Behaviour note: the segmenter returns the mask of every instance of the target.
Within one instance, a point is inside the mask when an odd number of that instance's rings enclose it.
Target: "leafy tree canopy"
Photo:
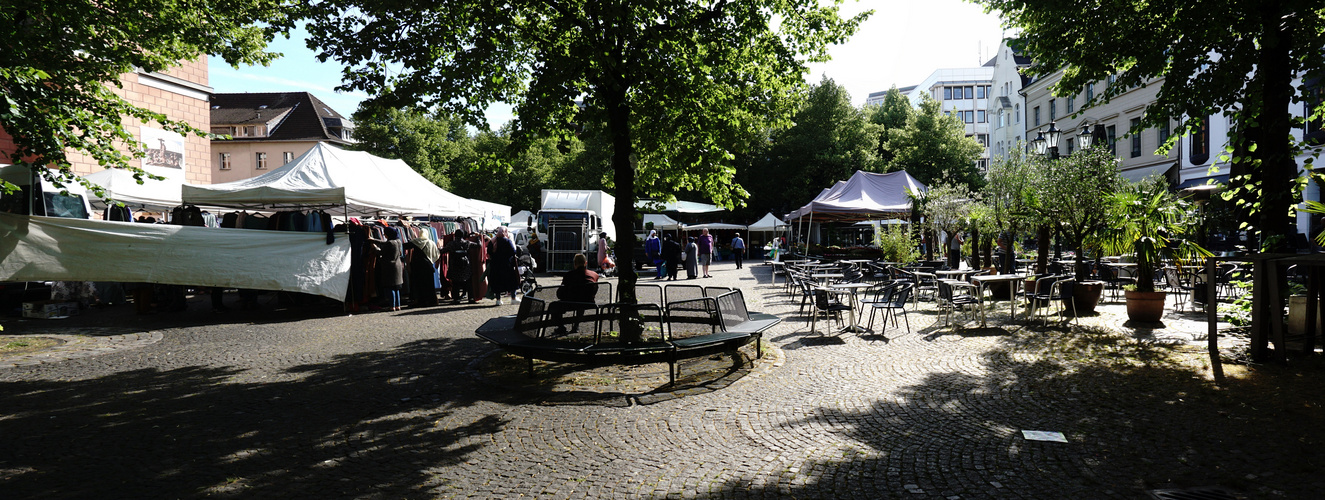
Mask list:
[[[984,181],[974,162],[984,148],[972,138],[966,136],[964,124],[955,117],[943,114],[940,103],[925,94],[917,111],[902,129],[892,129],[888,131],[888,144],[895,157],[888,167],[890,171],[904,170],[921,182],[927,185],[943,180],[964,185],[969,189],[978,190]]]
[[[390,108],[382,110],[361,106],[352,118],[357,125],[355,132],[356,143],[353,148],[387,158],[402,159],[423,176],[444,189],[451,189],[451,178],[455,172],[468,167],[461,164],[473,157],[473,146],[464,123],[455,118],[437,113],[430,113],[414,108]]]
[[[771,137],[772,144],[768,156],[769,165],[758,174],[759,198],[790,200],[794,203],[803,203],[811,199],[823,189],[848,178],[857,170],[883,172],[883,166],[876,155],[877,126],[868,122],[862,110],[852,106],[846,88],[825,77],[820,83],[809,90],[790,127],[774,132]]]
[[[877,130],[879,136],[877,153],[878,159],[886,165],[891,163],[896,156],[889,142],[890,131],[903,129],[912,119],[915,113],[908,98],[900,92],[895,85],[885,95],[884,101],[881,105],[867,107],[866,113],[870,122],[880,126]]]
[[[1213,114],[1227,113],[1237,118],[1230,149],[1235,188],[1231,194],[1256,210],[1248,224],[1262,232],[1262,242],[1282,250],[1289,234],[1296,232],[1289,217],[1299,189],[1295,159],[1302,145],[1293,139],[1291,129],[1302,125],[1290,116],[1290,103],[1308,91],[1308,83],[1322,76],[1325,65],[1325,7],[1315,0],[1119,0],[1108,2],[1081,0],[1050,2],[1027,0],[972,0],[1002,14],[1008,26],[1019,29],[1022,52],[1034,61],[1031,71],[1042,76],[1063,68],[1064,72],[1054,91],[1060,95],[1071,95],[1086,85],[1116,75],[1116,83],[1105,86],[1095,99],[1106,101],[1132,87],[1161,82],[1163,87],[1148,108],[1139,127],[1151,128],[1173,118],[1180,123],[1170,141],[1206,123]],[[1294,89],[1293,79],[1304,76],[1303,84]],[[1325,107],[1316,106],[1315,117],[1320,118]]]
[[[127,116],[183,134],[208,133],[147,109],[129,104],[107,86],[118,86],[120,75],[139,69],[153,73],[205,55],[217,55],[232,65],[267,63],[280,55],[264,50],[276,33],[283,33],[290,27],[286,0],[255,0],[240,2],[209,0],[144,0],[132,2],[9,0],[0,5],[0,126],[13,137],[17,148],[9,155],[8,162],[57,166],[58,170],[42,170],[43,175],[60,185],[74,180],[68,155],[72,151],[88,155],[103,166],[129,169],[145,175],[127,162],[143,154],[124,122]]]

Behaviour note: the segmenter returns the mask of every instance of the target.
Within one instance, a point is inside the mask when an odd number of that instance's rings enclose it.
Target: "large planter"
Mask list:
[[[1141,322],[1159,322],[1164,315],[1164,308],[1167,298],[1167,292],[1160,291],[1154,292],[1125,291],[1127,313],[1129,320]]]
[[[1306,328],[1307,297],[1304,295],[1294,295],[1289,297],[1289,312],[1286,327],[1287,334],[1301,334],[1305,332]],[[1325,331],[1325,318],[1325,300],[1317,303],[1318,309],[1316,319],[1316,332]]]
[[[1075,284],[1073,289],[1072,296],[1075,308],[1078,313],[1093,313],[1096,309],[1104,289],[1105,283],[1100,281],[1084,281]]]

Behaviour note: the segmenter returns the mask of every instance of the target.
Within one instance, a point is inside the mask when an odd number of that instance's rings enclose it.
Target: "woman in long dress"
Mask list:
[[[687,279],[696,279],[698,276],[698,245],[695,237],[690,237],[684,251],[684,264],[686,271]]]

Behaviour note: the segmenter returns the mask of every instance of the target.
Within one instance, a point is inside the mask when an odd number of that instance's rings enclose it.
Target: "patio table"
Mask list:
[[[868,283],[840,283],[830,285],[826,288],[833,290],[849,292],[852,304],[849,313],[850,324],[843,328],[840,332],[862,333],[871,331],[866,328],[862,327],[857,324],[855,312],[860,306],[858,298],[858,290],[871,287],[875,285]]]
[[[971,277],[972,279],[979,287],[979,292],[982,298],[986,288],[989,283],[1008,283],[1010,288],[1009,302],[1010,314],[1010,321],[1015,321],[1015,314],[1016,294],[1020,283],[1025,280],[1026,275],[1022,274],[998,274],[996,275],[984,275]],[[982,327],[988,326],[982,315]]]

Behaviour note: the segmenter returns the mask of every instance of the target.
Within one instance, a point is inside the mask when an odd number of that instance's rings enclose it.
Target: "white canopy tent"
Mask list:
[[[180,172],[164,172],[159,169],[145,168],[149,173],[164,176],[163,180],[156,180],[145,177],[140,185],[129,170],[110,168],[84,176],[85,179],[101,187],[109,198],[128,206],[164,210],[169,210],[182,204],[181,194],[183,183]],[[94,195],[90,199],[94,207],[100,209],[106,206],[106,199],[99,199]]]
[[[512,222],[511,217],[511,207],[504,205],[473,199],[467,200],[468,206],[472,207],[482,213],[479,218],[484,230],[492,230],[504,225],[508,225]]]
[[[646,228],[651,222],[653,225],[653,229],[660,230],[676,230],[684,228],[683,224],[663,214],[644,214],[644,222]]]
[[[715,230],[746,230],[747,226],[743,225],[722,223],[706,223],[704,224],[700,224],[686,225],[682,228],[686,231],[699,231],[705,229],[712,231]]]
[[[673,202],[666,202],[651,200],[638,200],[635,205],[637,209],[664,212],[693,213],[709,213],[723,211],[726,209],[715,205],[696,202],[679,201]]]
[[[508,226],[513,230],[527,228],[530,222],[534,218],[534,213],[527,210],[523,210],[512,215]]]
[[[840,181],[831,188],[824,191],[812,201],[788,215],[787,220],[796,219],[799,227],[812,227],[815,222],[831,221],[850,222],[865,220],[894,219],[906,219],[911,215],[912,204],[909,193],[922,193],[928,188],[904,171],[877,174],[857,170],[847,181]],[[807,249],[811,239],[807,237],[805,243]]]
[[[763,218],[748,226],[748,231],[753,232],[775,232],[783,229],[789,225],[771,213],[767,213]]]
[[[469,200],[442,189],[417,173],[403,161],[386,159],[364,152],[343,150],[325,143],[319,143],[292,162],[255,178],[213,185],[182,185],[182,203],[196,205],[250,208],[344,207],[348,215],[367,216],[400,215],[431,215],[482,218],[482,209],[473,205]]]

